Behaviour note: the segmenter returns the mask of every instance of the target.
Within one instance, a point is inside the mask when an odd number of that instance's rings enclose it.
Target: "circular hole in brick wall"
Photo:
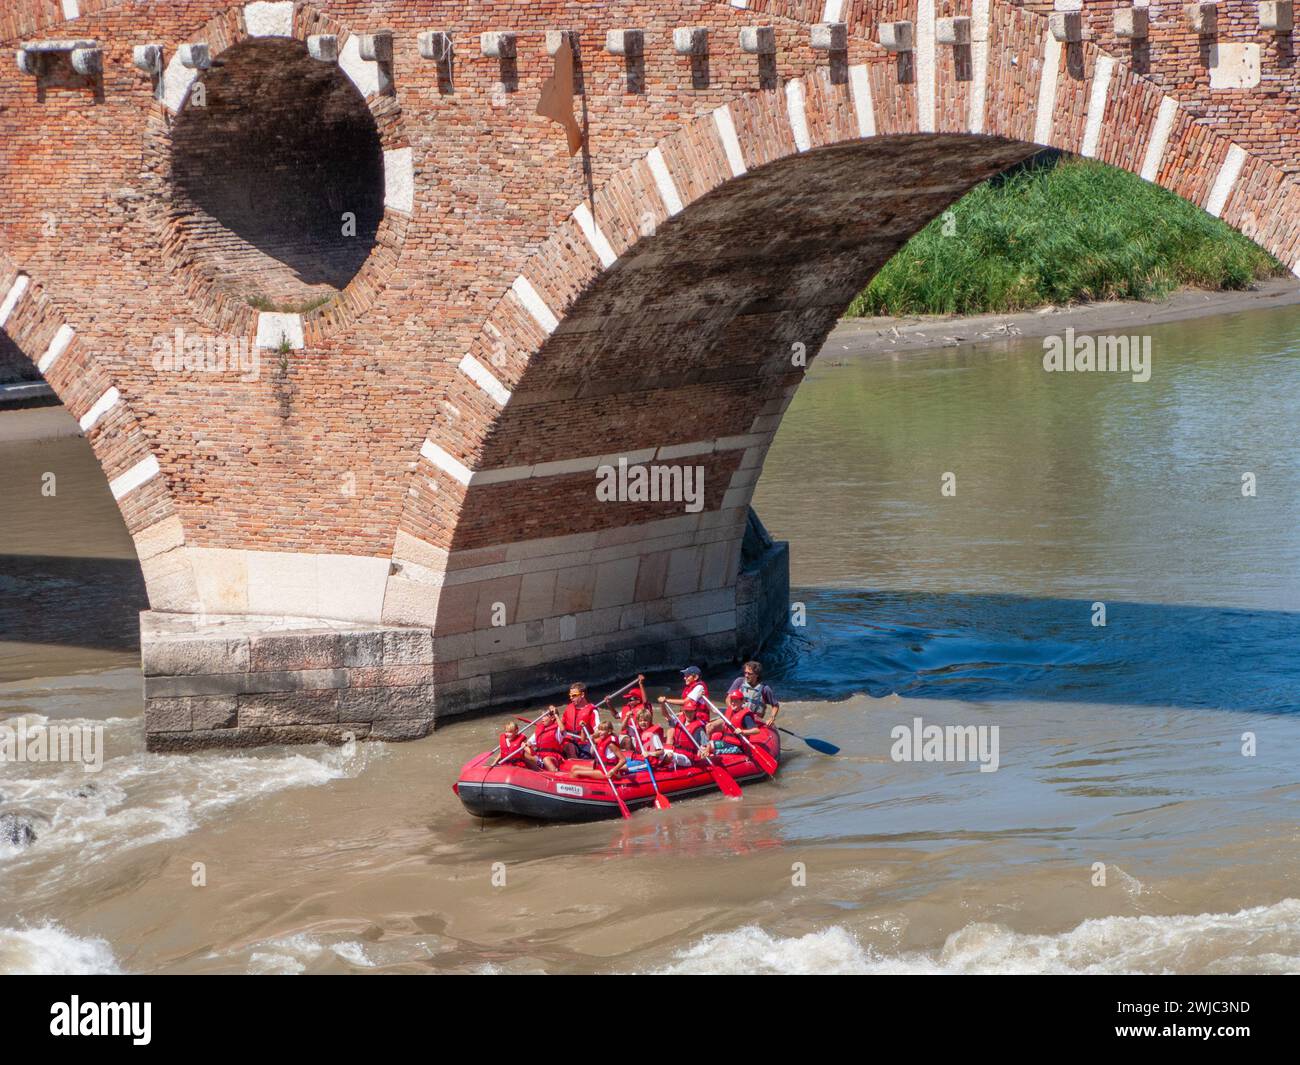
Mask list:
[[[171,139],[174,219],[195,265],[222,295],[244,301],[256,310],[306,312],[329,301],[356,274],[372,250],[384,210],[384,159],[378,128],[361,94],[336,65],[311,59],[301,41],[248,41],[225,51],[203,75],[202,98],[193,95],[176,120]]]

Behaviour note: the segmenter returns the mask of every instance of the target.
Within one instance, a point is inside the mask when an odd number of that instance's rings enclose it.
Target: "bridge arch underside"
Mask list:
[[[580,295],[530,360],[494,423],[464,458],[469,485],[428,466],[398,538],[385,620],[428,618],[430,583],[438,583],[433,621],[440,714],[550,692],[577,676],[605,680],[659,667],[719,663],[747,654],[786,617],[789,573],[783,545],[765,546],[749,523],[749,502],[767,450],[806,367],[821,345],[853,297],[915,232],[976,184],[1031,156],[1040,147],[1019,141],[972,135],[905,135],[850,142],[789,156],[720,185],[642,238]],[[702,499],[635,499],[600,501],[596,492],[622,455],[632,464],[665,467],[693,487],[686,470],[703,474]],[[437,428],[454,433],[459,405],[479,402],[467,393],[449,395],[450,415]],[[443,548],[428,547],[443,529]]]

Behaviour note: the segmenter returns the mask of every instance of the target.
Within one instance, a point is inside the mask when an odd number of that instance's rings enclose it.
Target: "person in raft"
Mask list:
[[[676,764],[673,753],[667,749],[663,727],[655,723],[650,707],[643,705],[637,715],[635,722],[639,746],[634,742],[633,748],[638,758],[643,758],[654,768],[671,768]]]
[[[636,751],[631,732],[635,729],[641,711],[646,708],[646,698],[644,688],[644,675],[638,675],[637,682],[624,696],[624,705],[621,710],[620,741],[620,746],[628,750]]]
[[[609,778],[616,778],[622,774],[627,764],[627,759],[620,747],[611,722],[605,721],[599,724],[593,734],[595,753],[593,760],[597,764],[590,768],[581,766],[577,766],[569,768],[569,775],[575,778],[586,779],[605,779],[607,771]],[[604,772],[599,766],[605,766]]]
[[[562,748],[566,758],[591,758],[595,755],[587,743],[584,729],[594,735],[599,723],[598,711],[587,696],[586,685],[580,682],[570,684],[569,695],[570,701],[565,707],[560,717]]]
[[[743,674],[732,682],[728,692],[728,703],[733,693],[740,693],[744,700],[746,707],[759,723],[773,728],[781,707],[770,686],[762,682],[762,664],[757,661],[747,661],[743,667]]]
[[[538,721],[531,743],[522,735],[516,722],[509,722],[499,737],[499,751],[490,764],[494,766],[517,760],[532,770],[557,772],[563,756],[558,737],[559,723],[553,706]]]
[[[698,746],[703,747],[711,714],[705,701],[708,697],[707,685],[702,681],[700,669],[695,666],[689,666],[681,671],[684,681],[682,696],[678,700],[661,696],[659,701],[664,710],[666,720],[672,720],[668,715],[669,707],[677,706],[681,708],[678,716],[689,733],[689,738],[675,723],[669,735],[669,746],[678,753],[694,757]]]
[[[710,753],[715,755],[728,754],[741,754],[746,753],[737,736],[751,737],[761,731],[763,723],[761,717],[757,717],[746,704],[744,697],[738,690],[728,693],[725,712],[726,721],[714,718],[709,727]]]

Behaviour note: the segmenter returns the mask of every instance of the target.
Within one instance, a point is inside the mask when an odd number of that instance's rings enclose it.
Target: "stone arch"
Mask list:
[[[801,298],[817,304],[811,316],[796,306],[771,308],[775,348],[752,366],[754,386],[743,402],[744,422],[724,417],[689,440],[678,431],[630,433],[630,447],[607,433],[622,405],[685,394],[684,388],[652,387],[650,368],[680,373],[701,396],[734,373],[736,363],[692,368],[666,355],[620,373],[616,358],[578,366],[585,335],[631,321],[635,295],[618,281],[628,270],[692,270],[671,252],[695,215],[783,173],[792,181],[819,159],[832,174],[855,152],[870,159],[944,140],[971,164],[954,178],[948,199],[910,216],[895,235],[894,248],[970,186],[1044,146],[1060,148],[1130,170],[1214,214],[1289,264],[1300,254],[1296,186],[1280,169],[1219,135],[1151,83],[1090,42],[1060,43],[1042,16],[1000,1],[976,5],[977,37],[967,58],[935,44],[932,9],[927,40],[903,78],[898,57],[875,49],[865,64],[817,69],[693,117],[576,207],[524,266],[490,313],[446,395],[448,412],[427,434],[396,538],[384,619],[432,625],[448,704],[505,700],[563,682],[565,668],[596,675],[666,664],[675,656],[717,660],[734,654],[739,620],[735,587],[748,504],[764,456],[802,372],[781,366],[781,346],[806,336],[811,358],[843,307],[888,257],[856,257],[841,248],[823,275],[809,274]],[[623,453],[631,463],[699,457],[711,485],[702,516],[690,520],[647,506],[557,536],[555,522],[533,516],[592,492],[594,471]],[[598,407],[591,447],[564,433],[556,412],[575,399]],[[753,336],[731,328],[724,313],[710,342],[718,352]],[[501,604],[512,623],[491,630],[491,608]],[[871,28],[858,4],[852,32]],[[741,291],[730,308],[734,319],[750,296]],[[637,566],[653,554],[656,573]],[[755,223],[755,247],[767,236]]]
[[[414,167],[396,87],[385,84],[380,62],[361,58],[362,34],[308,4],[291,0],[235,0],[209,6],[198,24],[184,27],[185,12],[161,46],[166,68],[157,80],[156,102],[143,123],[145,185],[152,181],[165,201],[170,128],[201,71],[184,68],[178,52],[182,43],[203,41],[214,59],[249,42],[283,39],[305,49],[309,36],[334,36],[339,50],[339,68],[352,83],[374,123],[383,154],[383,209],[368,257],[333,302],[299,318],[296,328],[283,329],[282,314],[266,314],[215,291],[177,235],[175,220],[163,208],[151,212],[161,264],[157,282],[169,289],[187,328],[190,315],[217,333],[246,338],[248,344],[274,347],[276,337],[288,335],[294,348],[310,347],[342,332],[364,315],[397,266],[413,207]],[[157,430],[146,430],[132,411],[131,387],[108,370],[108,364],[80,334],[80,314],[49,289],[39,262],[17,265],[0,254],[0,327],[40,371],[62,403],[78,419],[107,478],[134,541],[153,609],[201,615],[230,606],[212,594],[213,574],[197,572],[197,556],[211,553],[195,547],[173,498],[176,484],[167,449],[159,446]],[[124,0],[81,0],[74,16],[70,0],[56,11],[47,0],[30,0],[0,19],[0,37],[23,37],[83,16],[109,14]],[[126,45],[123,66],[129,67],[131,44]]]
[[[136,547],[151,605],[158,609],[192,601],[192,578],[182,557],[174,553],[184,543],[184,531],[154,449],[132,411],[130,398],[123,393],[36,280],[0,257],[0,327],[38,369],[63,404],[78,421],[102,469]]]

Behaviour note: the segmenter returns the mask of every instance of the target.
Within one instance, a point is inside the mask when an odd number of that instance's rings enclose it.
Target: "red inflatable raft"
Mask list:
[[[487,752],[465,764],[453,789],[469,812],[479,816],[506,814],[550,821],[575,822],[621,816],[618,804],[605,780],[577,779],[565,774],[571,766],[593,766],[591,760],[566,760],[556,773],[530,770],[518,760],[499,767],[487,766],[495,752]],[[701,761],[688,768],[654,770],[661,791],[671,800],[718,790],[708,767]],[[655,794],[648,771],[628,772],[614,782],[620,796],[631,810],[654,804]],[[746,754],[715,756],[712,761],[740,783],[765,779],[768,775]],[[749,739],[780,760],[780,739],[775,730],[764,728]]]

